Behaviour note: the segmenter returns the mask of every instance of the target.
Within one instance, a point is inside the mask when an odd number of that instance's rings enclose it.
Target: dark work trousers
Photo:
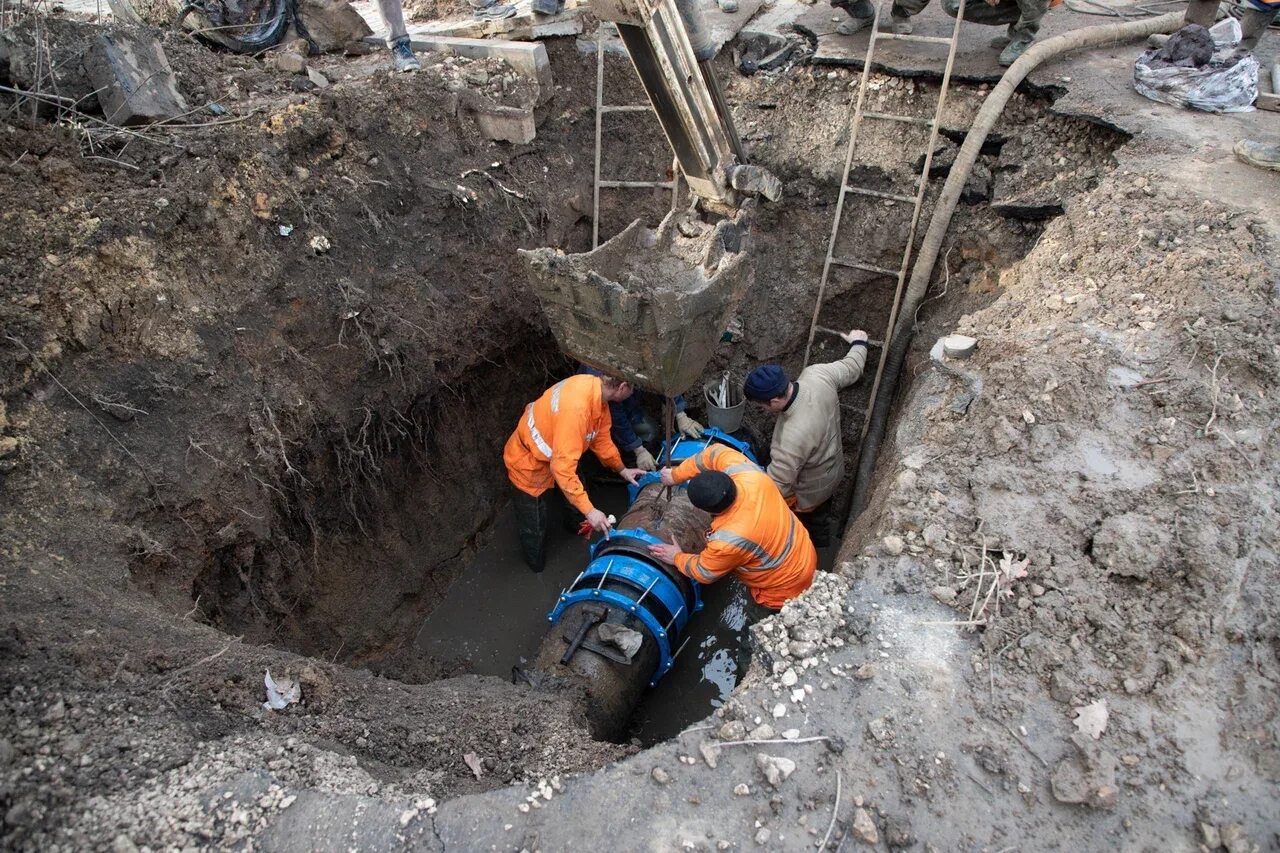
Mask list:
[[[1241,5],[1240,21],[1242,33],[1241,47],[1247,50],[1253,50],[1257,45],[1262,35],[1280,11],[1280,7],[1260,9],[1248,3]],[[1188,24],[1197,24],[1209,28],[1215,23],[1219,7],[1219,0],[1189,0],[1184,20]],[[1273,86],[1279,85],[1273,81]]]
[[[584,516],[570,505],[558,488],[553,488],[539,496],[535,497],[513,487],[513,504],[522,554],[527,565],[535,572],[541,572],[545,567],[546,541],[550,516],[558,511],[566,532],[575,533]]]
[[[981,0],[967,0],[965,6],[964,21],[988,25],[1008,24],[1008,36],[1012,39],[1023,37],[1028,40],[1033,40],[1040,28],[1042,20],[1049,7],[1049,0],[1001,0],[995,6]],[[942,9],[954,18],[959,12],[959,0],[942,0]],[[910,9],[913,4],[911,0],[896,0],[903,8]]]
[[[829,498],[811,510],[802,512],[796,512],[797,517],[809,533],[814,548],[822,548],[827,547],[831,544],[830,535],[830,513],[832,500]]]
[[[542,572],[545,567],[546,542],[549,508],[549,498],[546,492],[536,498],[519,489],[514,489],[513,506],[515,512],[519,541],[523,557],[527,565],[535,572]]]

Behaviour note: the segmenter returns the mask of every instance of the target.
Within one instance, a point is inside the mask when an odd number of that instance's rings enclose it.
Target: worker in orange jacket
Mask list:
[[[577,473],[580,457],[589,448],[605,466],[633,484],[644,471],[626,468],[610,436],[611,424],[609,402],[626,400],[633,392],[632,384],[619,379],[581,374],[567,378],[546,390],[537,401],[529,404],[505,446],[503,456],[509,478],[516,490],[514,503],[524,561],[537,573],[544,569],[548,503],[546,492],[556,486],[570,505],[585,517],[591,528],[607,536],[611,525],[606,515],[593,506]]]
[[[681,573],[701,583],[713,583],[732,571],[748,588],[756,604],[775,610],[810,587],[817,567],[818,557],[805,527],[801,524],[768,474],[741,453],[726,446],[713,444],[674,469],[662,468],[661,481],[668,486],[688,482],[688,496],[693,505],[713,514],[706,546],[699,554],[683,553],[677,545],[651,545],[651,555],[675,566]]]

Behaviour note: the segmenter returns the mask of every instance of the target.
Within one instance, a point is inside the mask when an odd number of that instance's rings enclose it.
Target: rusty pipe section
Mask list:
[[[702,550],[711,516],[691,505],[683,490],[670,490],[655,482],[641,490],[609,539],[595,543],[589,565],[561,595],[549,618],[552,625],[530,667],[540,685],[575,695],[595,738],[613,738],[623,730],[644,690],[669,670],[680,650],[691,615],[701,606],[697,584],[647,554],[650,543],[673,542],[686,552]]]

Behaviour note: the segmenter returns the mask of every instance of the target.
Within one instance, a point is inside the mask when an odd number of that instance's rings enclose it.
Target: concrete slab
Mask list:
[[[163,119],[171,119],[186,113],[190,109],[178,89],[175,76],[159,40],[140,30],[113,30],[101,32],[83,61],[89,78],[96,90],[106,121],[120,125],[142,124]]]
[[[521,41],[531,41],[546,38],[578,35],[584,31],[583,18],[587,12],[585,3],[578,0],[567,0],[562,12],[553,16],[537,15],[532,12],[529,0],[516,0],[517,14],[513,17],[498,21],[484,21],[471,18],[460,18],[410,24],[406,30],[412,38],[440,37],[444,36],[481,39],[492,38]],[[385,43],[388,30],[378,11],[375,0],[360,0],[352,4],[371,27],[373,34],[366,41],[378,44]]]
[[[540,42],[468,38],[411,34],[411,45],[415,51],[432,51],[455,54],[471,59],[491,58],[505,60],[516,72],[537,82],[539,89],[538,104],[545,102],[553,92],[554,83],[546,48]]]

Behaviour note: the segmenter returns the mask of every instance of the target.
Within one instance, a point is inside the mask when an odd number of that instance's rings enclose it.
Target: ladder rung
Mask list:
[[[900,270],[891,270],[849,259],[836,257],[832,257],[831,262],[839,265],[873,273],[896,277],[900,274]]]
[[[658,188],[671,189],[674,187],[674,183],[670,181],[665,182],[649,181],[621,181],[601,180],[598,185],[602,188]]]
[[[895,40],[922,43],[937,44],[944,44],[951,45],[952,39],[947,37],[925,36],[910,34],[888,33],[876,33],[876,40]]]
[[[619,113],[648,112],[652,109],[650,105],[646,104],[638,105],[601,105],[601,113]]]
[[[908,123],[924,126],[931,126],[933,123],[933,119],[929,118],[883,113],[868,111],[863,111],[862,116],[871,118]]]
[[[844,190],[852,193],[906,203],[915,203],[915,197],[878,191],[847,185]]]

